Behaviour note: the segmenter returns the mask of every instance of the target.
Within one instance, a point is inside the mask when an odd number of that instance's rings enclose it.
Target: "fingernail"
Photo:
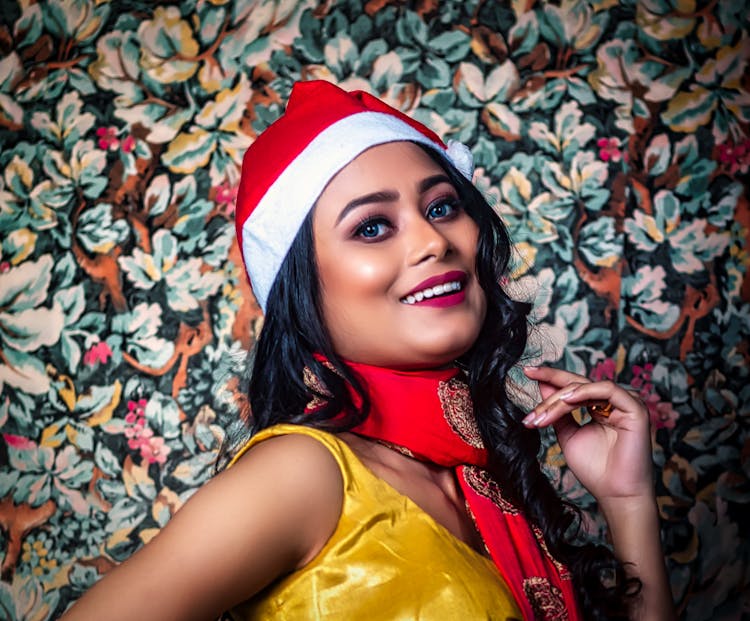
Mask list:
[[[527,415],[522,421],[522,425],[523,424],[527,426],[531,425],[536,416],[536,415],[533,411]]]
[[[545,421],[548,415],[549,414],[545,411],[543,412],[542,412],[537,416],[533,422],[533,425],[537,427]]]
[[[569,398],[576,392],[575,389],[573,389],[569,391],[560,396],[561,401],[562,400],[565,400]]]

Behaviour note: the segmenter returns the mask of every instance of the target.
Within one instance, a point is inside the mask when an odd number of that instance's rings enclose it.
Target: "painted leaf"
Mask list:
[[[515,141],[520,139],[521,135],[521,120],[507,105],[502,103],[493,102],[484,107],[482,114],[482,120],[491,135],[502,138],[509,141]]]
[[[182,82],[192,77],[198,69],[198,62],[194,60],[187,60],[195,57],[199,51],[199,47],[187,22],[181,18],[179,9],[174,6],[165,7],[157,6],[154,12],[152,20],[145,20],[138,29],[139,38],[142,43],[140,62],[142,69],[154,81],[165,84]]]
[[[162,161],[172,172],[184,174],[194,173],[197,169],[204,166],[209,162],[211,155],[216,147],[216,137],[211,133],[199,127],[193,127],[189,133],[181,133],[170,143],[168,149],[162,156]]]
[[[717,105],[717,101],[712,92],[702,87],[694,86],[690,92],[682,92],[676,95],[667,106],[667,110],[662,113],[662,119],[675,131],[690,133],[694,132],[700,127],[707,124],[710,120]]]
[[[120,219],[113,222],[112,215],[112,205],[105,203],[100,203],[91,209],[87,209],[81,214],[76,231],[77,237],[89,252],[106,254],[115,246],[123,242],[128,236],[129,228],[126,222]]]

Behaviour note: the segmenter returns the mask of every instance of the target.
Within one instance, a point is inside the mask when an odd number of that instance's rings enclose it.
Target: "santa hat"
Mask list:
[[[285,113],[259,136],[248,149],[244,157],[236,207],[236,229],[244,261],[256,299],[264,311],[270,290],[285,257],[303,221],[330,180],[353,159],[372,146],[397,141],[410,141],[426,145],[440,153],[470,180],[474,169],[471,154],[465,145],[451,141],[447,147],[433,131],[364,91],[348,92],[326,81],[297,82],[292,89]]]

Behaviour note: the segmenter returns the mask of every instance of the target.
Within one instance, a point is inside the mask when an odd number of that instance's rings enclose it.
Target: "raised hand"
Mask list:
[[[549,367],[528,367],[523,370],[529,378],[538,382],[542,400],[523,421],[528,427],[544,427],[553,425],[566,461],[579,481],[602,503],[617,499],[653,497],[651,445],[648,411],[640,400],[624,388],[610,381],[593,382],[582,376],[570,372]],[[592,421],[581,426],[571,414],[575,409],[587,407]],[[593,405],[611,404],[599,411]]]

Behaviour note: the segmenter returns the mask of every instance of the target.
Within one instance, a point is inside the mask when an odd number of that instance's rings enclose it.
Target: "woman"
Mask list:
[[[671,619],[672,611],[658,534],[658,518],[651,482],[649,421],[644,406],[623,388],[550,368],[526,368],[525,373],[539,384],[543,401],[525,415],[508,397],[504,379],[525,350],[527,306],[509,299],[499,285],[511,248],[503,227],[471,182],[471,158],[461,145],[446,147],[432,131],[363,92],[347,93],[323,81],[296,84],[284,116],[254,141],[245,158],[237,208],[238,234],[253,289],[267,316],[256,350],[250,389],[254,436],[238,451],[230,466],[194,495],[155,539],[96,585],[65,618],[211,619],[230,607],[236,618],[323,619],[549,619],[610,618]],[[608,522],[617,561],[605,547],[571,541],[575,512],[557,498],[538,463],[539,428],[553,425],[569,466],[597,499]],[[587,405],[594,420],[578,427],[570,412]]]

